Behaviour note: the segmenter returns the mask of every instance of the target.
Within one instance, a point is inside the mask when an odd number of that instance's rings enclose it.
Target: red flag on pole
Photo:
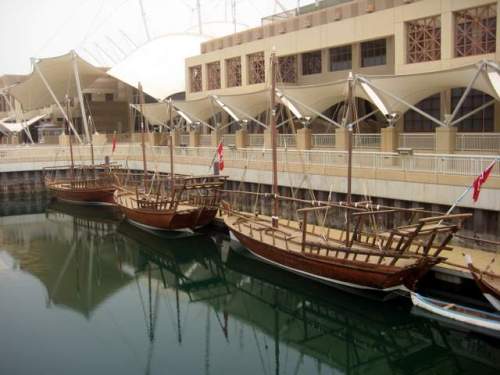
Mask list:
[[[495,159],[474,181],[472,187],[473,185],[473,201],[476,203],[479,197],[481,185],[485,183],[491,172],[496,161]]]
[[[116,130],[113,134],[112,141],[112,152],[113,154],[116,148]]]
[[[219,164],[219,169],[221,172],[224,168],[223,150],[223,142],[221,141],[218,146],[217,151],[218,158]]]

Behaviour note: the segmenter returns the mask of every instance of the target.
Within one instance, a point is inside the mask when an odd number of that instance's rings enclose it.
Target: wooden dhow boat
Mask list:
[[[466,264],[475,281],[483,295],[491,304],[497,311],[500,311],[500,276],[494,274],[486,270],[482,271],[475,267],[473,263],[470,255],[465,255]]]
[[[220,190],[223,186],[227,177],[215,175],[195,176],[181,176],[174,173],[174,159],[172,136],[169,134],[170,168],[170,174],[156,180],[156,184],[148,176],[145,142],[145,126],[142,108],[144,100],[141,86],[139,84],[141,113],[141,138],[144,176],[142,186],[131,189],[121,183],[117,183],[117,189],[114,195],[114,200],[126,218],[131,222],[147,229],[158,230],[193,230],[204,226],[212,222],[219,208],[220,200]],[[172,108],[170,104],[170,124],[172,124]]]
[[[69,136],[70,166],[64,167],[59,167],[45,168],[43,172],[45,185],[48,190],[56,199],[72,203],[83,204],[114,204],[113,194],[115,190],[113,176],[112,172],[116,170],[118,166],[114,164],[108,164],[96,165],[95,162],[92,134],[89,130],[89,143],[91,159],[91,165],[75,165],[71,129],[67,121],[66,122]],[[67,113],[69,113],[69,100],[67,97],[66,104]],[[85,119],[84,105],[82,102],[82,115]],[[65,171],[65,177],[57,176]],[[87,121],[85,120],[85,126],[87,127]]]
[[[282,201],[300,201],[296,199],[279,196],[278,192],[277,173],[275,90],[276,58],[272,53],[271,117],[273,186],[272,194],[266,194],[267,198],[273,199],[272,218],[235,211],[227,201],[223,202],[224,221],[233,236],[254,255],[264,261],[302,276],[332,285],[343,286],[387,292],[398,289],[413,289],[418,281],[435,265],[445,259],[441,254],[443,250],[451,250],[448,244],[469,214],[449,215],[442,216],[416,209],[384,207],[366,202],[355,204],[351,201],[352,126],[349,127],[348,148],[348,171],[347,202],[338,203],[301,200],[307,207],[296,211],[301,220],[289,220],[279,219],[279,208]],[[308,224],[308,213],[333,213],[346,219],[344,230],[336,230],[324,225]],[[383,231],[370,228],[370,224],[381,216],[391,220],[399,214],[409,215],[408,224]],[[350,79],[347,107],[347,124],[352,123],[354,102],[352,92],[353,83]]]

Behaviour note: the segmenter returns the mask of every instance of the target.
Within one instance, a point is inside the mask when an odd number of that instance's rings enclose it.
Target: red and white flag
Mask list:
[[[223,150],[223,142],[221,141],[218,146],[217,149],[217,153],[219,165],[219,169],[221,172],[224,168]]]
[[[112,141],[112,152],[113,154],[116,148],[116,130],[113,134]]]
[[[476,203],[479,197],[480,191],[481,186],[485,183],[489,176],[494,166],[497,159],[495,159],[474,181],[472,185],[473,189],[473,201]]]

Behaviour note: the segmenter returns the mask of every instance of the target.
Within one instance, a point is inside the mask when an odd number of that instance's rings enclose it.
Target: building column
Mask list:
[[[310,150],[312,147],[312,133],[311,129],[307,128],[302,128],[297,130],[296,139],[296,143],[298,151],[299,150]]]
[[[211,144],[213,147],[217,147],[219,144],[222,138],[222,132],[218,129],[214,129],[211,133]]]
[[[236,132],[235,136],[235,140],[236,148],[239,149],[243,149],[247,147],[248,145],[248,131],[245,129],[240,129]]]
[[[194,129],[189,131],[189,146],[192,147],[198,147],[200,142],[200,134],[198,129]]]
[[[384,128],[381,128],[381,152],[396,152],[399,146],[399,131],[394,127],[388,127]]]
[[[435,131],[435,135],[436,137],[435,141],[436,153],[443,154],[451,154],[455,153],[456,149],[456,141],[457,127],[437,127]]]
[[[348,130],[346,127],[343,127],[335,129],[335,149],[339,151],[343,151],[348,150]]]

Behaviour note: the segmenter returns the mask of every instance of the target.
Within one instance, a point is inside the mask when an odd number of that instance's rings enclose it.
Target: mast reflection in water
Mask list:
[[[409,301],[402,299],[386,302],[375,301],[338,291],[277,270],[229,248],[229,242],[221,235],[154,235],[118,220],[114,211],[58,204],[41,213],[0,217],[0,374],[148,374],[163,373],[186,374],[352,374],[371,373],[383,374],[454,373],[499,373],[500,344],[496,339],[480,336],[452,326],[412,315]]]

